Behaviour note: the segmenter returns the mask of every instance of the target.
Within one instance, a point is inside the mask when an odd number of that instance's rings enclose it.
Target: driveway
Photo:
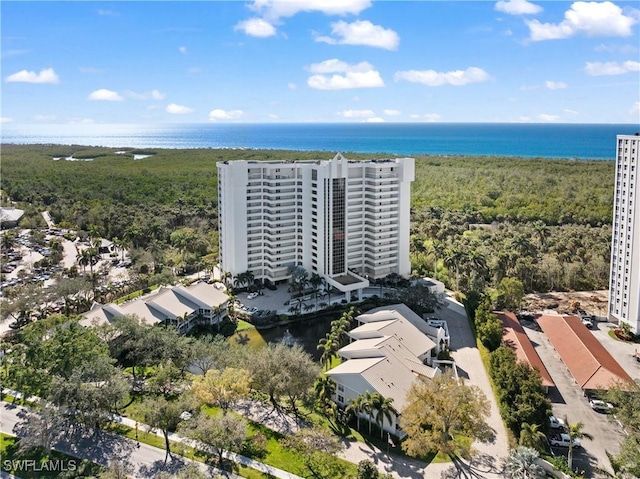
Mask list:
[[[610,416],[596,412],[591,409],[583,392],[574,379],[544,333],[530,328],[523,325],[526,332],[556,385],[556,389],[550,391],[554,416],[561,418],[567,417],[571,423],[582,422],[585,426],[583,431],[590,434],[594,437],[593,441],[585,439],[581,441],[583,447],[574,452],[574,467],[585,471],[587,477],[597,478],[606,476],[598,473],[597,468],[603,469],[611,472],[610,463],[606,455],[606,451],[615,455],[619,450],[619,444],[623,436],[622,430],[617,424],[610,420]],[[564,448],[554,448],[554,453],[566,455],[568,451]]]
[[[464,377],[467,384],[478,386],[490,402],[490,415],[487,421],[496,434],[493,442],[488,444],[476,443],[474,445],[478,452],[478,457],[474,461],[476,477],[503,477],[500,472],[509,453],[506,429],[500,416],[496,399],[491,388],[487,372],[484,367],[467,317],[463,306],[451,299],[447,299],[445,303],[447,307],[436,311],[435,315],[439,318],[447,320],[451,341],[452,356],[455,361],[459,374]]]
[[[592,332],[597,339],[631,377],[636,380],[640,380],[640,361],[636,361],[633,356],[634,352],[640,349],[640,344],[634,343],[628,343],[614,339],[609,336],[608,332],[616,328],[615,324],[603,322],[599,322],[594,324]]]

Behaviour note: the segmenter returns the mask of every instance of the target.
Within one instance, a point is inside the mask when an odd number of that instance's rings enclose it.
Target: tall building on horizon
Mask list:
[[[640,132],[635,135],[617,135],[615,196],[614,200],[610,278],[608,312],[610,320],[619,323],[628,323],[635,334],[640,333],[640,202],[638,198],[638,188],[640,184],[638,177],[640,162]]]
[[[339,153],[333,159],[318,161],[227,161],[217,162],[221,269],[234,275],[249,271],[258,279],[281,283],[291,278],[291,267],[299,266],[323,277],[330,285],[348,295],[354,292],[360,293],[374,279],[382,278],[391,273],[408,276],[411,270],[409,255],[410,187],[414,177],[414,158],[349,161]]]

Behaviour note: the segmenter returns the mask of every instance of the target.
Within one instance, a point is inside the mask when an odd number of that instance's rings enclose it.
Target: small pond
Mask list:
[[[305,320],[286,325],[264,330],[251,329],[238,332],[230,337],[228,341],[255,347],[261,347],[268,343],[277,342],[281,341],[285,338],[301,345],[315,360],[319,360],[321,352],[317,350],[317,345],[320,339],[324,337],[331,328],[331,322],[341,316],[342,312],[337,312],[330,314]]]

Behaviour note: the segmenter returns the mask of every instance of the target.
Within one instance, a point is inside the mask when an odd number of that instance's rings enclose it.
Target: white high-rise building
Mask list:
[[[365,161],[349,161],[338,153],[332,160],[295,162],[239,161],[217,162],[218,182],[220,251],[221,269],[234,275],[251,271],[255,278],[278,283],[291,279],[291,266],[300,266],[310,273],[318,273],[331,285],[348,295],[353,291],[360,292],[372,280],[394,273],[404,276],[410,275],[409,244],[410,186],[414,178],[414,158],[408,158]]]
[[[628,323],[636,334],[640,333],[640,202],[638,198],[640,183],[638,179],[640,164],[640,134],[634,135],[617,135],[616,171],[610,277],[609,300],[608,310],[610,320],[620,323]]]

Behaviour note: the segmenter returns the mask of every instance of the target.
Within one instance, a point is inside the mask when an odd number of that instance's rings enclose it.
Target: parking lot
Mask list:
[[[526,332],[556,385],[556,389],[550,391],[554,417],[562,418],[567,417],[571,423],[583,422],[584,426],[583,431],[593,436],[594,440],[582,439],[582,448],[574,449],[574,469],[585,472],[586,477],[598,478],[607,476],[598,471],[602,469],[612,472],[611,466],[606,453],[616,454],[619,450],[619,444],[623,437],[623,432],[621,428],[613,419],[611,415],[597,412],[591,409],[588,400],[543,332],[524,326]],[[562,447],[553,447],[553,452],[557,455],[567,455],[569,449]],[[598,327],[602,329],[603,323],[599,323]]]

